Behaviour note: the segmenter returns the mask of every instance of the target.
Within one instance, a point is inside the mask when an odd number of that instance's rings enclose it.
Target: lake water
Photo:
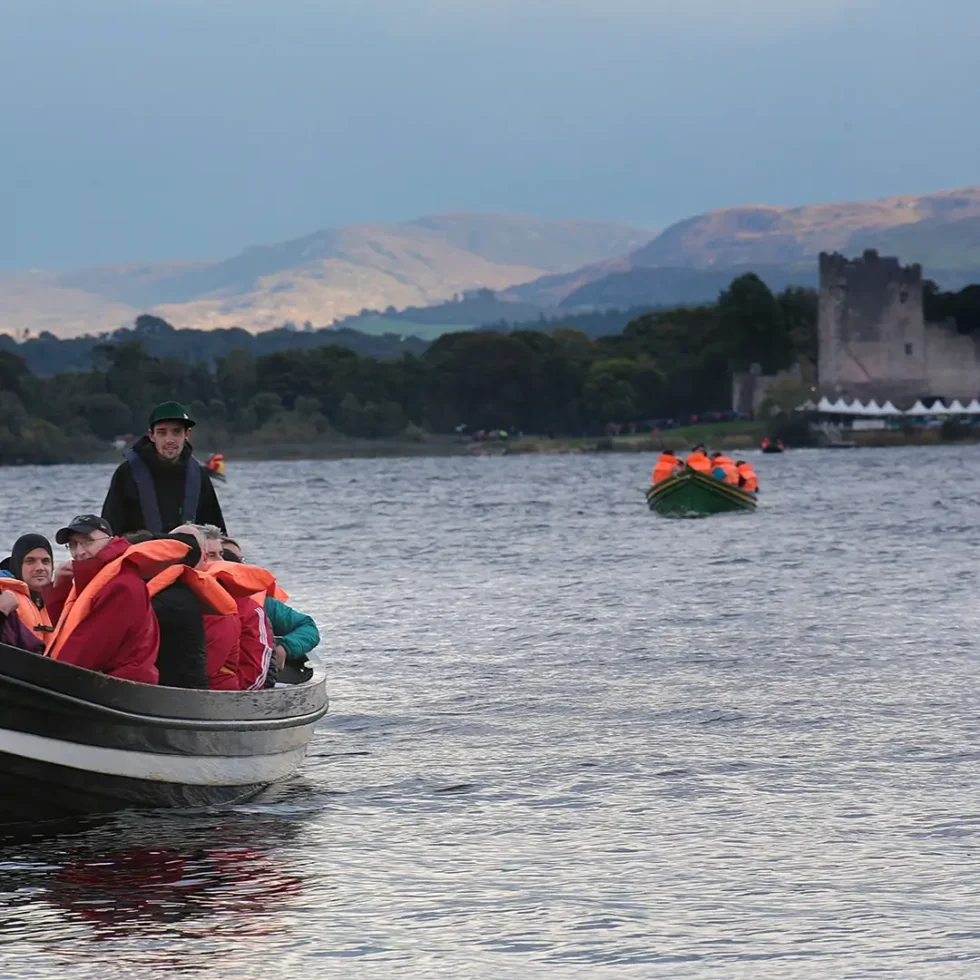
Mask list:
[[[974,447],[754,455],[763,490],[758,513],[673,522],[648,513],[643,496],[653,458],[640,456],[352,461],[232,464],[221,497],[230,530],[242,537],[249,559],[275,568],[296,605],[320,622],[333,702],[300,775],[274,799],[202,814],[123,814],[77,834],[0,845],[0,976],[7,978],[309,977],[976,977],[980,971],[980,709],[977,596],[980,449]],[[5,547],[22,530],[46,530],[100,503],[112,468],[0,469]]]

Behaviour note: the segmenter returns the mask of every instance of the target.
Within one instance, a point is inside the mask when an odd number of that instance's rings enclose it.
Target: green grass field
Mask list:
[[[739,421],[690,426],[657,433],[604,437],[566,438],[551,439],[528,437],[499,445],[506,454],[529,453],[623,452],[657,452],[663,449],[686,452],[701,441],[710,449],[731,450],[757,447],[765,435],[766,427],[765,422]]]

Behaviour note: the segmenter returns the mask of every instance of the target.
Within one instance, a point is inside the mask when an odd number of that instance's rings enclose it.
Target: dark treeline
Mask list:
[[[929,322],[943,322],[949,320],[954,321],[959,332],[964,333],[971,333],[980,329],[980,285],[970,285],[957,292],[942,292],[934,281],[926,280],[923,286],[923,299],[925,319]]]
[[[390,320],[405,322],[409,329],[414,324],[457,326],[461,324],[483,325],[507,318],[509,322],[535,320],[545,309],[538,305],[502,299],[491,289],[483,288],[470,291],[461,296],[457,294],[452,300],[425,307],[408,307],[399,311],[390,306],[383,311],[363,310],[358,314],[346,317],[334,325],[358,330],[372,319],[381,315]]]
[[[247,350],[258,356],[289,349],[303,350],[333,344],[348,348],[363,356],[381,359],[400,356],[407,352],[419,354],[428,346],[425,341],[409,336],[404,338],[391,334],[374,336],[347,328],[298,329],[285,327],[256,334],[238,328],[206,330],[175,328],[160,318],[148,314],[137,318],[135,326],[96,336],[61,339],[47,332],[20,342],[7,335],[0,335],[0,348],[21,357],[33,373],[47,375],[71,371],[83,371],[91,369],[96,348],[108,344],[120,345],[132,341],[139,341],[148,353],[154,356],[214,366],[219,358],[237,349]]]
[[[481,329],[488,331],[506,332],[516,330],[536,330],[553,331],[557,329],[569,329],[579,331],[594,339],[621,333],[629,323],[648,313],[661,311],[668,308],[645,305],[624,309],[602,310],[554,315],[540,314],[536,317],[525,321],[503,318],[485,325]]]
[[[249,350],[257,357],[288,350],[305,350],[332,344],[350,349],[359,355],[379,359],[397,358],[405,353],[422,354],[430,342],[409,334],[413,321],[405,320],[407,335],[366,333],[355,328],[357,323],[367,323],[379,314],[370,313],[361,318],[351,317],[342,322],[348,325],[314,329],[310,327],[299,329],[291,325],[255,335],[237,327],[206,330],[187,328],[177,329],[159,317],[145,314],[137,318],[135,326],[100,335],[61,339],[48,332],[20,341],[8,335],[0,335],[0,348],[21,357],[33,374],[46,375],[91,369],[95,349],[108,343],[118,345],[133,341],[141,342],[146,352],[154,356],[215,366],[217,359],[237,349]],[[515,315],[479,329],[488,330],[551,330],[561,327],[580,330],[593,338],[618,333],[632,320],[650,310],[649,306],[630,309],[576,314],[547,318],[541,313],[524,322]],[[524,307],[497,301],[494,309],[498,314],[501,308],[519,315]]]
[[[363,438],[424,438],[424,434],[501,428],[535,434],[576,435],[600,433],[605,425],[730,409],[732,372],[757,363],[769,374],[802,360],[815,362],[817,301],[814,291],[797,287],[775,295],[751,273],[736,279],[712,305],[643,314],[615,335],[592,339],[583,332],[561,327],[553,330],[471,331],[445,334],[420,353],[380,360],[334,344],[258,355],[243,347],[216,358],[214,365],[151,354],[141,338],[103,343],[94,349],[92,370],[45,377],[33,375],[18,355],[0,350],[0,462],[86,459],[116,436],[140,432],[152,405],[174,397],[189,406],[201,426],[196,435],[200,447],[229,449],[238,444],[303,445],[335,435]]]
[[[255,335],[239,328],[207,330],[177,329],[157,316],[141,315],[134,326],[95,336],[61,339],[48,332],[22,341],[0,333],[0,348],[21,357],[33,374],[42,375],[91,370],[96,349],[107,344],[119,345],[138,340],[147,353],[158,358],[205,364],[213,369],[219,359],[234,350],[247,350],[257,357],[289,350],[308,350],[330,344],[350,349],[360,356],[382,360],[398,358],[407,353],[422,355],[430,342],[411,335],[412,323],[453,323],[458,310],[467,310],[465,322],[484,324],[474,328],[487,332],[508,332],[574,330],[596,339],[621,333],[628,324],[651,312],[671,312],[666,308],[647,305],[627,308],[578,312],[558,315],[537,311],[524,319],[535,307],[498,300],[490,290],[480,290],[462,300],[442,304],[429,310],[413,309],[397,312],[389,309],[382,314],[367,311],[331,327],[314,329],[310,323],[301,328],[291,324]],[[942,292],[934,282],[927,280],[924,287],[924,311],[927,322],[954,321],[961,332],[968,333],[980,329],[980,285],[971,285],[957,292]],[[389,320],[405,322],[405,334],[373,334],[356,329],[359,323],[367,324],[382,315]],[[786,289],[780,297],[800,290]]]

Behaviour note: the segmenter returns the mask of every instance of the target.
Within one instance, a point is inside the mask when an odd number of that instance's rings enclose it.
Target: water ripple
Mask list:
[[[231,527],[253,559],[276,568],[295,605],[317,616],[330,673],[332,711],[318,729],[301,776],[263,798],[232,809],[171,814],[132,814],[8,838],[0,847],[0,975],[22,978],[176,976],[308,978],[321,968],[369,977],[609,976],[614,977],[973,977],[980,954],[974,857],[980,834],[980,702],[976,646],[977,494],[980,458],[973,449],[938,448],[758,457],[764,495],[757,515],[675,523],[647,514],[641,492],[651,457],[368,460],[234,465],[221,495]],[[100,506],[110,467],[0,470],[9,536],[31,528],[51,533],[67,516]]]

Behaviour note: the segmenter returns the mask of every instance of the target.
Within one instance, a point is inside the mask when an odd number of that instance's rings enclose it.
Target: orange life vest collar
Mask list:
[[[198,570],[185,565],[171,565],[153,577],[146,585],[150,599],[179,580],[194,593],[202,604],[202,612],[206,615],[237,615],[237,607],[234,599],[217,581]]]
[[[154,540],[129,546],[123,554],[107,563],[78,594],[73,583],[58,621],[48,639],[45,652],[47,656],[57,659],[62,648],[70,635],[89,614],[95,599],[101,591],[125,566],[134,570],[145,580],[154,576],[167,566],[180,562],[191,550],[190,546],[174,538]]]
[[[262,567],[233,562],[216,561],[208,563],[204,570],[206,574],[213,576],[234,598],[252,597],[262,605],[269,594],[280,601],[288,601],[288,594],[278,586],[274,574]]]

